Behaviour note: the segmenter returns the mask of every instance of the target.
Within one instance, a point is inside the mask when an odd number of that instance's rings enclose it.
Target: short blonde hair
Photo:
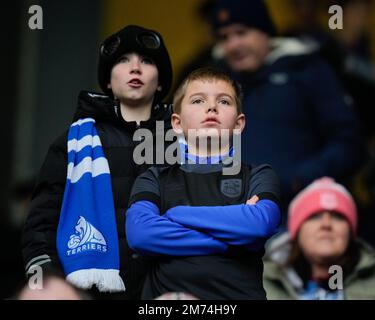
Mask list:
[[[235,101],[237,109],[238,114],[242,113],[242,98],[243,96],[241,86],[234,80],[228,75],[224,72],[220,70],[208,67],[203,67],[205,68],[200,68],[193,71],[189,74],[177,89],[174,95],[173,102],[173,109],[174,113],[180,114],[182,101],[186,93],[187,86],[192,82],[198,80],[221,80],[229,84],[233,89],[235,93]]]

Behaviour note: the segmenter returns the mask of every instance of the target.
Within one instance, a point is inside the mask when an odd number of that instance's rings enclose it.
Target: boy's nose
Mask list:
[[[209,102],[208,106],[209,105],[207,109],[207,113],[213,112],[217,113],[217,106],[215,101],[209,101]]]
[[[136,58],[131,61],[131,73],[141,73],[141,67],[139,59],[136,59]]]
[[[208,113],[212,112],[217,113],[217,109],[216,106],[212,106],[208,108],[207,113]]]

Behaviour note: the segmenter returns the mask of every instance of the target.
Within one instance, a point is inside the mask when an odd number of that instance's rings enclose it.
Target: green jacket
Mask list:
[[[343,284],[344,299],[348,300],[371,299],[375,299],[375,250],[363,241],[361,240],[357,240],[360,250],[360,258],[358,263],[351,274],[345,277]],[[267,299],[272,300],[293,300],[298,299],[298,294],[299,290],[302,286],[302,282],[295,271],[291,268],[285,268],[265,255],[263,280],[267,295]]]

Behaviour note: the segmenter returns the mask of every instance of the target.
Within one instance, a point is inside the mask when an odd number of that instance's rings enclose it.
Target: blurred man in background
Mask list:
[[[242,153],[244,161],[250,164],[265,162],[271,164],[280,177],[285,206],[297,192],[318,177],[329,175],[346,183],[362,163],[362,143],[357,119],[355,114],[345,98],[345,93],[331,68],[317,53],[318,47],[312,43],[307,43],[292,39],[275,38],[276,30],[265,3],[261,0],[246,2],[238,0],[218,0],[213,11],[212,26],[223,53],[223,60],[218,63],[241,83],[245,92],[243,103],[247,124],[242,137]]]

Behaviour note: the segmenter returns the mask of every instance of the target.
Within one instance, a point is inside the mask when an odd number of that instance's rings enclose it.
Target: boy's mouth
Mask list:
[[[207,118],[201,123],[206,124],[220,124],[220,122],[217,118],[213,117],[209,117]]]
[[[127,84],[131,87],[136,88],[138,88],[144,85],[144,84],[141,80],[137,78],[134,78],[130,80],[130,82],[129,80]]]

